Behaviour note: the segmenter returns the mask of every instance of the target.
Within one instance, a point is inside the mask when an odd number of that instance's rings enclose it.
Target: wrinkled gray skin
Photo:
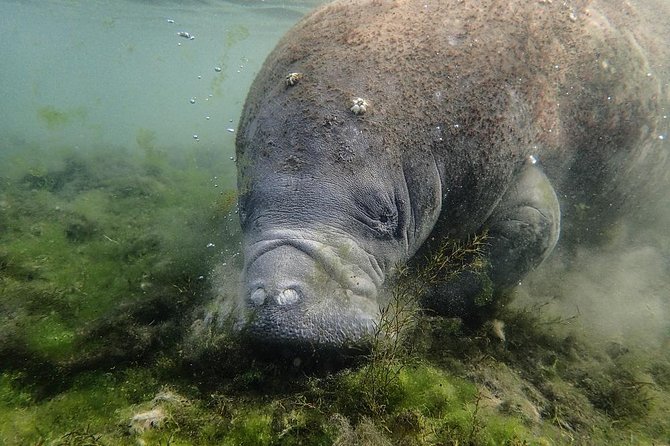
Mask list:
[[[636,25],[638,18],[624,2],[529,2],[525,0],[463,2],[459,0],[357,1],[337,1],[310,14],[283,38],[258,74],[246,101],[237,141],[238,183],[245,262],[241,299],[243,332],[260,343],[335,348],[364,345],[378,323],[384,287],[395,268],[428,251],[445,238],[460,239],[485,231],[489,232],[488,273],[497,291],[512,287],[551,253],[562,229],[578,240],[585,231],[595,235],[638,202],[667,171],[666,148],[657,136],[668,131],[660,116],[668,95],[661,82],[665,68],[649,61],[668,61]],[[423,304],[442,315],[463,314],[474,295],[461,283],[424,295]],[[352,113],[353,99],[359,97],[369,102],[364,114]],[[293,71],[304,75],[291,86],[284,79]]]

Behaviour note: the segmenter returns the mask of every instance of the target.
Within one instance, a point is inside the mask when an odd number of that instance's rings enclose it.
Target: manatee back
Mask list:
[[[384,159],[419,173],[437,165],[440,170],[444,198],[441,228],[463,234],[478,230],[524,161],[532,154],[542,162],[568,214],[577,206],[621,210],[640,196],[639,191],[655,187],[667,173],[667,151],[658,136],[667,133],[667,121],[662,118],[668,95],[664,49],[641,25],[643,19],[625,2],[491,0],[468,2],[456,0],[342,0],[326,5],[304,19],[282,39],[261,70],[247,100],[238,141],[238,158],[255,145],[250,142],[260,127],[270,125],[287,129],[297,141],[345,136],[336,130],[350,124],[376,143],[353,148],[352,159]],[[341,151],[321,151],[311,162],[341,164]],[[348,110],[354,97],[363,97],[371,103],[365,115],[355,115]],[[304,74],[299,84],[287,89],[284,79],[291,71]],[[421,174],[408,177],[410,190],[422,188]]]
[[[669,123],[667,113],[669,103],[668,36],[656,32],[661,28],[649,19],[650,9],[633,10],[628,2],[594,2],[583,10],[583,34],[588,37],[581,40],[579,49],[575,51],[564,81],[557,85],[558,118],[562,135],[554,144],[556,149],[545,153],[542,160],[561,201],[564,236],[586,241],[605,229],[622,215],[650,207],[669,185],[667,136]],[[649,8],[651,2],[638,5]],[[666,14],[661,20],[669,21]]]

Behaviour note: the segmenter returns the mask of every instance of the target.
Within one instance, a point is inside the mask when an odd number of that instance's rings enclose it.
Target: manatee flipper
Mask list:
[[[527,163],[518,175],[517,179],[503,197],[487,221],[489,240],[490,276],[496,288],[505,288],[517,285],[522,278],[546,259],[557,243],[560,231],[560,209],[558,199],[552,185],[541,169],[535,165]]]
[[[484,226],[488,233],[486,256],[488,265],[485,271],[464,271],[452,280],[438,285],[421,298],[425,307],[445,316],[467,316],[481,311],[482,307],[488,306],[492,302],[493,294],[514,286],[530,271],[539,265],[550,254],[557,242],[560,230],[560,209],[557,196],[548,179],[539,167],[529,162],[525,164],[515,181],[503,196]]]

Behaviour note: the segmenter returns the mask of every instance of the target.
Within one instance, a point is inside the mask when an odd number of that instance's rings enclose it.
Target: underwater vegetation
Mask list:
[[[53,162],[8,162],[0,169],[0,444],[103,445],[552,445],[575,444],[658,445],[670,442],[670,352],[636,350],[618,342],[597,347],[565,319],[546,317],[541,304],[527,308],[501,307],[493,317],[474,327],[455,319],[437,318],[419,311],[414,298],[432,279],[482,265],[478,249],[485,240],[474,239],[464,246],[442,246],[423,266],[400,273],[370,353],[337,366],[317,355],[306,363],[248,353],[248,346],[232,334],[210,327],[191,336],[193,323],[216,298],[211,271],[223,260],[238,268],[238,235],[233,166],[215,151],[200,147],[180,156],[161,152],[149,130],[139,130],[137,140],[141,154],[121,150],[63,151]]]
[[[180,309],[192,305],[205,294],[208,262],[224,249],[221,242],[218,250],[206,248],[217,245],[222,236],[220,231],[208,230],[208,225],[217,226],[234,211],[234,202],[224,201],[226,209],[215,208],[230,194],[231,179],[221,179],[221,188],[215,188],[210,172],[197,168],[197,160],[170,163],[164,155],[131,156],[121,150],[114,152],[69,153],[52,166],[34,166],[25,171],[5,165],[0,182],[0,305],[2,312],[0,327],[0,360],[4,369],[21,370],[47,374],[49,380],[68,376],[67,371],[132,361],[154,350],[175,332]],[[59,370],[59,377],[51,376],[53,367]],[[207,166],[210,160],[204,159],[199,162]]]
[[[37,108],[37,116],[42,123],[46,124],[48,129],[53,130],[61,128],[75,121],[79,121],[80,122],[85,120],[87,115],[86,109],[83,107],[79,107],[66,110],[58,109],[52,105],[48,105]]]

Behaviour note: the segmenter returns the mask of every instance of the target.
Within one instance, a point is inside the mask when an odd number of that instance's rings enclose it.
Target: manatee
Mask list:
[[[243,233],[244,266],[242,276],[240,327],[247,338],[268,346],[344,349],[366,345],[379,324],[380,310],[388,301],[384,291],[400,265],[410,264],[444,241],[465,240],[474,234],[487,234],[485,274],[463,274],[417,297],[426,310],[440,315],[466,317],[479,308],[472,303],[487,282],[496,297],[513,287],[548,257],[560,239],[590,242],[621,216],[636,210],[665,179],[668,171],[667,118],[667,44],[641,25],[645,20],[625,1],[427,0],[339,0],[316,9],[288,32],[268,57],[251,86],[241,117],[236,143],[240,220]]]

